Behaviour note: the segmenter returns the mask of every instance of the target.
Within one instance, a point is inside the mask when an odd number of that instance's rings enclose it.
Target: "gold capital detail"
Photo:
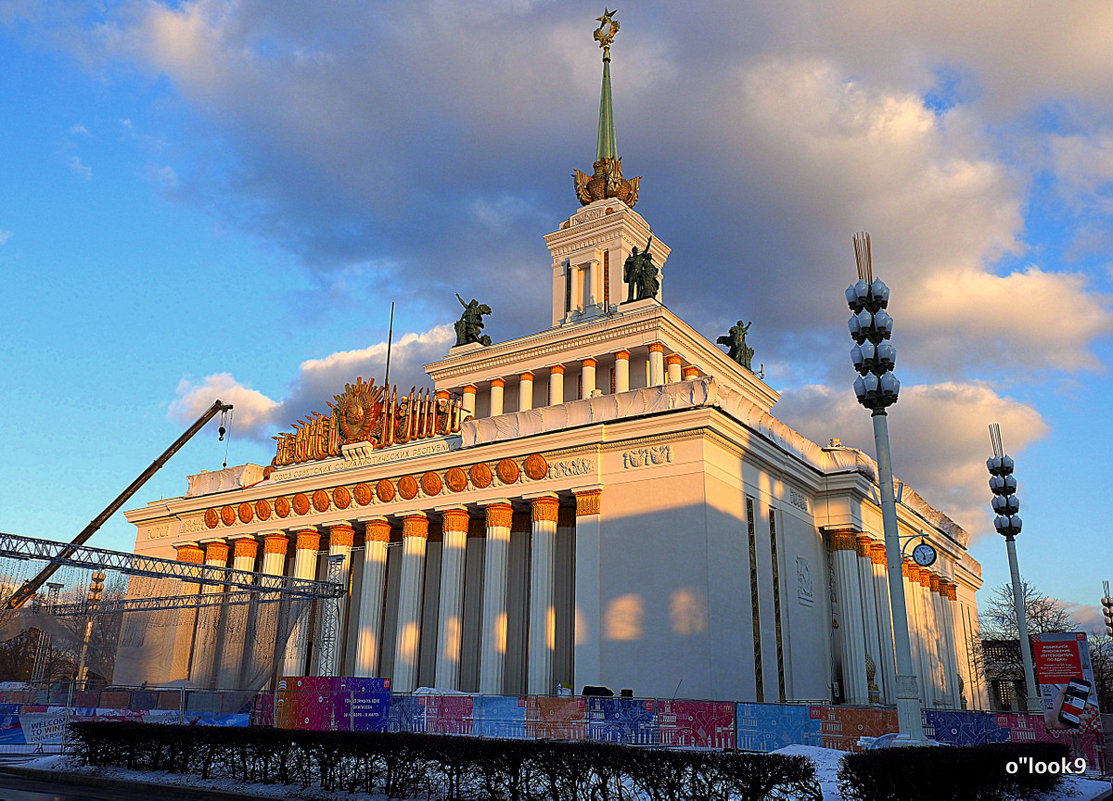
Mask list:
[[[320,538],[320,534],[315,530],[300,530],[296,532],[296,537],[295,550],[310,550],[315,552],[319,550]]]
[[[288,538],[283,534],[269,534],[264,537],[263,549],[264,555],[277,553],[286,556],[288,548]]]
[[[532,382],[534,379],[534,373],[529,371],[519,374],[520,381],[528,381]]]
[[[911,562],[907,558],[902,561],[902,575],[907,579],[911,581],[912,579],[912,575],[911,570],[913,566]]]
[[[857,556],[869,558],[871,549],[872,539],[867,535],[860,535],[855,538]]]
[[[923,588],[930,589],[930,580],[931,574],[929,570],[925,569],[921,569],[919,573],[919,583]]]
[[[512,525],[513,508],[508,504],[499,503],[490,505],[486,507],[486,520],[488,528],[508,528]]]
[[[557,498],[544,497],[532,499],[532,520],[534,523],[539,522],[556,522],[558,517],[559,501]]]
[[[948,582],[946,589],[946,597],[950,600],[954,601],[957,600],[957,585],[952,582]]]
[[[656,342],[649,345],[649,353],[664,353],[664,347],[663,343]]]
[[[201,564],[204,560],[204,553],[201,548],[191,544],[176,546],[176,556],[179,561],[192,564]]]
[[[352,526],[348,524],[333,525],[329,527],[329,539],[330,547],[337,546],[344,546],[351,547],[354,540],[354,530]]]
[[[686,380],[698,377],[699,373],[698,368],[691,366],[684,368],[682,377]]]
[[[630,356],[629,351],[625,350],[620,350],[615,353],[615,360],[629,360]]]
[[[254,538],[238,538],[233,541],[233,554],[234,558],[247,557],[255,558],[258,551],[258,544]]]
[[[596,515],[600,514],[601,489],[593,489],[575,493],[576,501],[576,516]]]
[[[494,378],[491,382],[492,387],[504,387],[505,383],[504,379],[500,378]]]
[[[593,368],[597,366],[597,361],[593,358],[586,358],[581,361],[582,367],[591,367]]]
[[[227,561],[229,549],[227,542],[210,542],[205,544],[205,561],[224,565]]]
[[[449,509],[442,512],[442,529],[445,531],[467,531],[469,524],[469,512],[465,509]]]
[[[932,574],[929,577],[929,586],[930,590],[938,594],[940,589],[940,579],[936,575]]]
[[[855,538],[856,531],[851,530],[845,530],[831,532],[830,537],[832,551],[841,551],[843,550],[852,551],[856,549]]]
[[[558,364],[550,367],[550,374],[552,375],[556,374],[560,375],[564,375],[565,371],[565,366],[562,364]]]
[[[666,358],[666,363],[671,366],[672,365],[680,365],[682,361],[682,357],[678,354],[669,354]]]
[[[365,536],[368,541],[379,542],[385,543],[389,541],[391,526],[388,520],[372,520],[367,523]]]
[[[872,542],[870,548],[871,553],[870,554],[872,564],[878,564],[883,566],[887,566],[887,560],[885,546],[883,542]]]
[[[403,520],[403,538],[410,537],[419,537],[423,539],[428,538],[428,520],[423,514],[406,516]]]

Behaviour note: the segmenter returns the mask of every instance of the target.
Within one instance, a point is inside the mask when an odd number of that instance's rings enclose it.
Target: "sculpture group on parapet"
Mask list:
[[[491,308],[485,304],[481,304],[474,298],[469,302],[465,302],[457,292],[456,297],[464,308],[464,312],[459,320],[455,322],[456,346],[477,343],[484,346],[490,346],[492,341],[490,336],[481,334],[484,324],[481,316],[493,314]]]
[[[746,342],[746,335],[753,321],[744,324],[740,319],[735,326],[730,327],[729,334],[717,337],[717,343],[728,347],[728,357],[735,361],[743,367],[752,372],[752,360],[755,353],[754,349],[748,346]]]
[[[627,302],[649,298],[655,298],[660,286],[657,267],[653,264],[650,249],[652,239],[651,235],[644,251],[640,253],[635,245],[625,261],[623,271],[623,280],[628,286],[628,293]]]

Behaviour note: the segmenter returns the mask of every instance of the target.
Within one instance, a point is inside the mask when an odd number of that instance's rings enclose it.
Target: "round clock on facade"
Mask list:
[[[922,542],[914,548],[912,556],[915,562],[922,567],[928,567],[936,561],[937,557],[936,549],[931,545],[925,542]]]

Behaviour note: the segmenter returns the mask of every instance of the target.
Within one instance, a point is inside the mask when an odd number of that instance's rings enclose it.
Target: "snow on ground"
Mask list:
[[[59,772],[75,773],[138,782],[154,782],[178,786],[240,793],[266,799],[313,799],[317,801],[387,801],[385,795],[351,794],[345,792],[327,793],[319,788],[300,788],[283,785],[252,784],[229,779],[216,779],[204,780],[197,777],[154,772],[132,771],[116,768],[96,769],[78,765],[64,754],[38,758],[20,763],[20,767]],[[802,755],[812,760],[816,766],[816,776],[820,783],[824,801],[843,801],[837,787],[837,775],[840,759],[846,752],[833,749],[802,745],[791,745],[773,752],[788,755]],[[1065,777],[1058,791],[1041,797],[1038,801],[1093,801],[1111,789],[1110,781]]]
[[[833,749],[803,745],[791,745],[773,752],[788,755],[802,755],[812,760],[816,766],[816,777],[820,782],[824,801],[843,801],[837,786],[837,775],[840,759],[846,752]],[[1111,789],[1110,781],[1106,780],[1085,779],[1075,776],[1066,776],[1058,790],[1040,797],[1039,801],[1092,801]]]

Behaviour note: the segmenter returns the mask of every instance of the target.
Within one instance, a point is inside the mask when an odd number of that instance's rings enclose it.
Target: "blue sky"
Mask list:
[[[541,237],[577,208],[568,174],[593,158],[600,64],[590,33],[600,9],[581,2],[414,3],[111,2],[90,7],[24,0],[0,3],[0,325],[2,333],[0,531],[69,539],[219,395],[237,405],[230,441],[219,444],[213,429],[198,435],[129,505],[183,493],[188,473],[272,457],[270,437],[360,375],[380,375],[390,300],[397,301],[394,376],[417,384],[421,364],[444,355],[459,293],[481,298],[495,309],[487,330],[500,340],[547,326],[549,257]],[[854,277],[852,233],[872,232],[876,272],[892,286],[902,400],[891,412],[895,471],[969,530],[989,588],[1008,579],[1004,544],[991,530],[984,460],[989,454],[988,423],[998,421],[1017,464],[1025,529],[1018,542],[1024,577],[1093,621],[1102,579],[1113,578],[1098,481],[1113,446],[1107,419],[1113,323],[1113,103],[1106,88],[1113,69],[1113,10],[1103,3],[937,5],[912,10],[864,0],[837,4],[757,3],[646,4],[623,8],[613,65],[618,142],[627,175],[644,175],[639,210],[673,251],[665,272],[665,301],[713,339],[739,317],[755,320],[750,338],[782,400],[774,412],[820,443],[834,436],[873,453],[868,415],[853,402],[842,290]],[[135,535],[118,515],[94,542],[128,550]]]

